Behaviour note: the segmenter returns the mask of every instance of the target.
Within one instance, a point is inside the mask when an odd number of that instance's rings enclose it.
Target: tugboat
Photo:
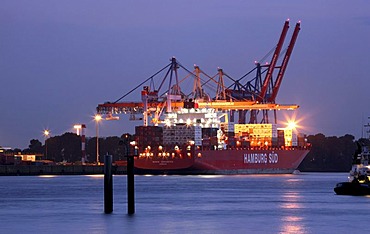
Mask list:
[[[370,152],[369,153],[369,148],[365,143],[361,143],[357,141],[357,149],[354,155],[353,159],[352,168],[348,177],[349,181],[347,182],[341,182],[336,184],[334,190],[337,195],[346,195],[361,196],[370,195],[370,166],[368,165]]]

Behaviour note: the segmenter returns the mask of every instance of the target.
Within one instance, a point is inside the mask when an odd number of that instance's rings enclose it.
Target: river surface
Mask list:
[[[370,196],[336,196],[333,190],[336,183],[347,180],[347,173],[302,173],[297,175],[192,176],[135,176],[135,215],[127,216],[127,204],[126,175],[114,176],[114,210],[112,214],[104,214],[104,176],[8,176],[0,177],[0,233],[159,233],[370,233]]]

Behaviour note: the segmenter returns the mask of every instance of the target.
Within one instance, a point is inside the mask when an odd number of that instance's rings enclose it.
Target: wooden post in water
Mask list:
[[[105,155],[104,162],[104,211],[107,215],[108,214],[112,213],[113,209],[113,186],[112,167],[112,156],[110,155]]]
[[[134,156],[132,155],[128,155],[127,160],[127,188],[128,206],[128,214],[131,215],[135,213],[135,198],[134,179]]]
[[[127,164],[127,197],[128,215],[131,215],[135,213],[135,195],[134,176],[134,157],[137,153],[136,152],[136,143],[133,139],[131,135],[127,134],[125,136]],[[129,149],[133,148],[133,150]]]

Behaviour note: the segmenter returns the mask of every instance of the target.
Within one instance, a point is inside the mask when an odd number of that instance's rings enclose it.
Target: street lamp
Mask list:
[[[99,137],[98,139],[99,133],[99,123],[102,119],[101,115],[97,114],[96,114],[94,118],[94,119],[96,123],[96,161],[99,166]]]
[[[45,129],[43,133],[45,140],[45,158],[47,159],[48,158],[47,155],[47,138],[49,137],[50,133],[50,131],[46,129],[46,131]]]
[[[82,155],[81,160],[82,165],[85,165],[86,160],[85,143],[85,135],[84,130],[86,127],[86,125],[84,124],[76,124],[75,126],[74,124],[74,129],[76,129],[76,133],[78,137],[79,136],[81,135],[81,151]]]
[[[76,133],[79,137],[80,133],[81,129],[82,129],[82,125],[80,124],[76,124],[75,126],[74,124],[74,129],[76,129]]]

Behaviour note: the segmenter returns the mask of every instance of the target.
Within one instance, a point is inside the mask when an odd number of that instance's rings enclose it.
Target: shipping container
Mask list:
[[[202,141],[202,145],[205,146],[210,146],[211,142],[210,138],[203,138]]]
[[[217,136],[217,134],[218,128],[202,128],[202,138],[208,137],[212,137]]]

